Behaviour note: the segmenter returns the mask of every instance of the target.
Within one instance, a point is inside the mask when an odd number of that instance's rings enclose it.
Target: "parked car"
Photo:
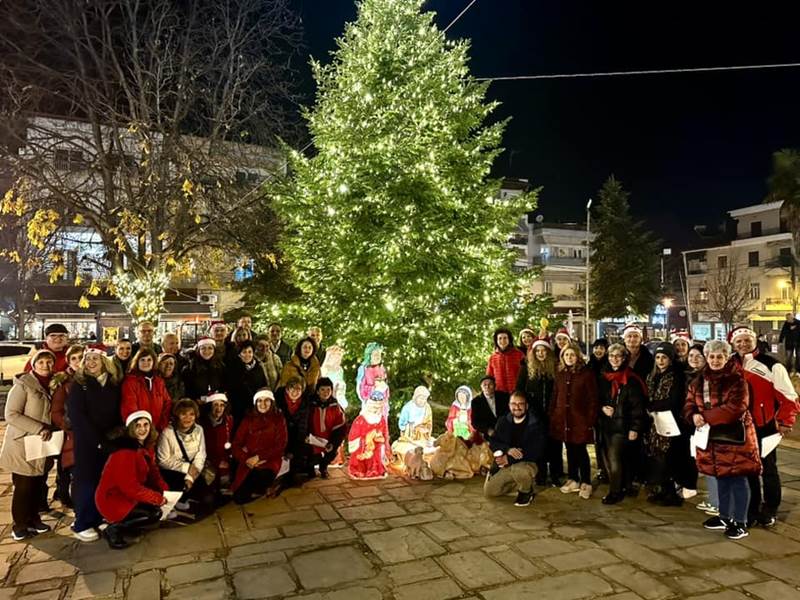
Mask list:
[[[26,363],[30,361],[36,350],[36,345],[32,342],[0,342],[0,383],[11,380],[16,375],[24,371]]]

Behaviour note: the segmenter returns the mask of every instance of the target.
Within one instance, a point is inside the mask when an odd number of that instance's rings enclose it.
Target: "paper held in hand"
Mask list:
[[[160,519],[164,521],[173,510],[176,504],[179,500],[183,493],[182,491],[164,491],[163,495],[167,501],[166,504],[162,505],[161,508],[162,513]]]
[[[761,440],[762,444],[761,457],[765,457],[775,450],[782,440],[783,437],[781,433],[776,433],[765,437]]]
[[[707,423],[701,427],[696,429],[694,434],[692,435],[690,444],[692,449],[697,448],[704,450],[707,448],[709,437],[710,427]],[[694,452],[692,455],[694,456]]]
[[[675,437],[680,435],[680,430],[676,421],[671,411],[660,411],[652,413],[652,414],[657,432],[660,435],[666,437]]]
[[[287,458],[282,458],[282,461],[281,466],[277,474],[276,473],[276,478],[277,478],[289,472],[290,466],[290,460],[286,459]]]
[[[63,431],[54,431],[48,441],[43,441],[40,435],[29,435],[24,437],[25,456],[27,461],[39,459],[60,454],[64,439],[64,435]]]
[[[306,440],[307,443],[313,446],[321,448],[325,448],[329,443],[327,439],[316,436],[312,434],[308,434]]]

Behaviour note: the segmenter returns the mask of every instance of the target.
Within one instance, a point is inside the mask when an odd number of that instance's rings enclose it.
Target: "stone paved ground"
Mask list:
[[[567,600],[599,597],[616,600],[691,598],[699,600],[797,600],[800,593],[800,443],[789,441],[780,450],[785,495],[779,525],[773,530],[753,529],[750,537],[735,543],[698,526],[706,516],[689,504],[680,509],[652,507],[641,498],[608,508],[600,503],[603,487],[588,502],[551,488],[539,493],[530,508],[514,508],[511,498],[488,501],[481,496],[482,477],[464,482],[421,483],[392,478],[377,483],[349,481],[340,470],[328,480],[315,480],[276,499],[258,501],[243,509],[227,505],[214,517],[188,527],[174,527],[153,532],[125,551],[110,551],[104,541],[84,545],[70,537],[70,517],[49,518],[56,531],[19,544],[10,539],[11,476],[0,473],[0,582],[0,598],[56,600],[102,597],[137,600],[297,598],[312,600],[444,600],[452,598]]]

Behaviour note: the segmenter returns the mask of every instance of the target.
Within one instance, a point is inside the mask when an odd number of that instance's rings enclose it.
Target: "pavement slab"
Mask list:
[[[243,600],[296,598],[306,600],[595,600],[784,600],[800,598],[800,450],[787,445],[779,455],[785,493],[776,528],[753,528],[747,538],[734,542],[701,527],[706,516],[693,506],[707,497],[704,491],[680,508],[663,508],[646,503],[644,494],[608,508],[599,502],[606,489],[603,485],[589,502],[551,489],[540,490],[530,507],[513,507],[513,498],[484,499],[481,479],[421,482],[392,477],[376,482],[354,482],[340,470],[328,480],[314,479],[275,498],[258,500],[243,507],[229,504],[207,519],[189,526],[166,524],[123,551],[110,551],[103,541],[82,544],[71,537],[72,515],[49,514],[46,518],[56,530],[21,544],[10,539],[9,523],[0,521],[0,599],[79,600],[98,598],[121,600]],[[7,473],[0,472],[0,511],[8,511],[12,489]]]

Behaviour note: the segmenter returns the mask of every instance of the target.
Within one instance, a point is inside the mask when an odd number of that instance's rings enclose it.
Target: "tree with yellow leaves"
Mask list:
[[[300,39],[297,18],[288,8],[288,0],[213,0],[145,2],[134,0],[40,0],[0,3],[0,77],[7,92],[0,107],[0,121],[7,123],[14,151],[7,156],[16,180],[14,191],[29,190],[25,198],[34,211],[32,245],[48,236],[53,228],[84,227],[97,233],[104,248],[110,282],[134,320],[158,318],[172,273],[190,268],[197,252],[213,247],[233,256],[257,253],[272,244],[271,213],[256,183],[283,167],[283,157],[274,150],[278,134],[292,142],[286,107],[292,104],[290,60]],[[88,289],[81,302],[90,303]]]

